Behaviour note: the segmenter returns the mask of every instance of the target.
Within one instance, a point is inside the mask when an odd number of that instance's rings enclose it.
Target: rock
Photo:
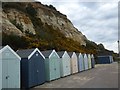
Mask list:
[[[32,8],[37,12],[35,16],[31,16],[34,18],[37,18],[41,20],[42,24],[44,25],[46,24],[51,26],[55,29],[60,30],[60,32],[64,34],[66,38],[67,37],[73,39],[75,41],[79,42],[81,46],[82,45],[86,45],[85,39],[86,41],[87,39],[81,32],[76,29],[72,23],[67,17],[66,15],[62,14],[53,7],[52,8],[46,5],[41,5],[43,4],[36,2],[38,3],[33,2],[29,3],[27,2],[25,3],[19,3],[19,4],[23,6],[21,7],[22,6],[18,7],[21,8],[25,10],[23,11],[22,11],[16,7],[8,8],[4,8],[3,15],[4,16],[3,21],[3,31],[10,34],[11,32],[17,35],[25,35],[26,30],[28,32],[29,32],[34,35],[36,34],[36,29],[35,31],[34,25],[32,21],[28,15],[28,14],[30,14],[25,11],[27,6],[30,4],[31,4]],[[14,3],[15,6],[17,3]]]

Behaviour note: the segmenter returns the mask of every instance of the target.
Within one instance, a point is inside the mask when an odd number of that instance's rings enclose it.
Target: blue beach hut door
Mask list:
[[[41,56],[37,51],[31,58],[29,62],[30,64],[31,62],[30,70],[29,68],[31,76],[30,74],[29,77],[30,75],[30,79],[29,83],[31,83],[29,87],[38,85],[42,83],[44,83],[45,79],[45,74],[44,61],[45,60],[41,59],[40,60]]]

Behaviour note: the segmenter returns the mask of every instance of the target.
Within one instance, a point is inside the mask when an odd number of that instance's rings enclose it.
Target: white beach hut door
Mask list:
[[[20,71],[19,66],[19,62],[16,60],[8,60],[8,80],[7,78],[8,82],[8,88],[20,88],[20,81],[19,72],[20,72],[19,69]]]
[[[19,71],[18,67],[19,69],[19,65],[18,61],[14,60],[7,59],[9,60],[6,59],[4,60],[3,61],[3,71],[2,72],[3,76],[2,74],[3,78],[2,77],[3,81],[2,79],[3,86],[2,84],[3,88],[20,88],[20,82],[19,84],[20,79],[19,81],[20,78],[19,77],[19,73],[18,69]]]
[[[7,88],[8,86],[8,80],[7,82],[8,76],[8,64],[7,60],[4,60],[3,58],[2,63],[2,88]]]
[[[0,58],[0,90],[2,89],[2,60]]]

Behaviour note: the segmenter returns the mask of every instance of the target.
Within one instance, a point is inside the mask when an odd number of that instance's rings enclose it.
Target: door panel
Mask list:
[[[3,83],[2,87],[5,88],[20,88],[20,74],[19,69],[20,71],[20,65],[18,61],[13,59],[14,60],[7,59],[2,61],[2,67],[3,65],[2,69],[3,67],[2,74],[2,85]]]
[[[56,79],[60,77],[60,66],[59,59],[58,58],[54,58],[54,63],[56,70],[55,71],[55,75]]]
[[[45,64],[43,59],[42,58],[39,60],[39,64],[37,68],[39,70],[38,75],[38,84],[41,84],[45,82]]]
[[[79,62],[79,71],[82,71],[82,61],[80,57]]]
[[[84,70],[84,64],[85,66],[84,62],[84,59],[82,57],[82,70]]]
[[[2,88],[7,88],[8,86],[8,79],[7,81],[8,75],[8,61],[6,60],[2,60]]]
[[[37,81],[36,82],[37,78],[36,68],[35,61],[37,60],[33,59],[33,57],[29,60],[28,61],[28,88],[36,85]]]
[[[0,58],[0,90],[2,89],[2,60]],[[1,56],[0,55],[0,57],[1,57]]]
[[[69,75],[70,73],[70,63],[69,58],[66,57],[65,60],[66,68],[65,72],[66,70],[66,75]]]
[[[55,59],[51,58],[49,63],[50,67],[50,80],[54,80],[56,76],[55,73],[56,68],[55,68],[54,64],[54,60]]]
[[[62,76],[65,76],[66,70],[66,61],[63,57],[62,60],[62,67],[63,71],[62,72]]]
[[[17,61],[16,59],[15,63],[17,68],[18,68],[16,72],[17,74],[16,78],[18,79],[14,79],[16,80],[14,81],[19,83],[16,83],[16,87],[19,88],[20,88],[21,79],[20,76],[21,75],[20,70],[20,64],[19,60]]]
[[[75,61],[75,73],[78,72],[78,63],[76,58]]]
[[[72,60],[72,73],[75,73],[75,66],[74,57]]]
[[[64,75],[65,77],[68,73],[68,63],[66,57],[64,60]]]
[[[63,62],[63,58],[61,58],[60,61],[60,75],[63,76],[64,75],[63,71],[64,72]]]
[[[71,72],[72,74],[74,70],[72,69],[74,69],[74,65],[72,57],[71,59]]]
[[[88,68],[88,61],[89,60],[85,59],[85,70],[89,69]]]
[[[20,69],[19,66],[19,62],[16,60],[8,60],[8,80],[7,78],[8,82],[8,88],[20,88],[20,84],[19,86],[20,80],[19,73]]]

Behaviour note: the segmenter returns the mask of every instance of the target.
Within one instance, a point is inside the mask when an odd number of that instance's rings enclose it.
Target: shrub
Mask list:
[[[10,20],[12,24],[16,26],[22,33],[23,31],[23,25],[20,23],[21,24],[17,23],[16,19],[12,20]]]
[[[31,15],[31,16],[35,16],[37,13],[37,12],[33,6],[29,3],[27,7],[26,8],[27,13]]]

